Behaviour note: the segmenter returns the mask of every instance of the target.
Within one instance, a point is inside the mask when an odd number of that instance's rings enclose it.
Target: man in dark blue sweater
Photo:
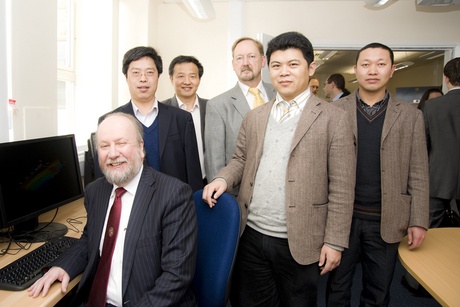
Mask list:
[[[408,249],[418,248],[422,243],[429,225],[428,164],[424,128],[423,114],[408,103],[399,101],[392,97],[386,87],[395,70],[393,51],[388,47],[379,43],[372,43],[359,50],[354,70],[359,84],[358,90],[348,96],[337,101],[336,105],[346,110],[353,129],[357,151],[355,199],[349,246],[343,253],[341,263],[337,269],[332,271],[328,281],[327,294],[327,306],[350,306],[352,280],[357,262],[361,262],[363,274],[363,288],[360,299],[360,306],[388,306],[390,299],[390,287],[394,271],[399,243],[404,236],[408,235]]]
[[[159,171],[177,178],[189,184],[193,191],[203,188],[203,181],[193,120],[190,113],[171,106],[159,103],[155,95],[157,89],[159,77],[163,71],[162,60],[154,48],[150,47],[135,47],[124,54],[122,70],[128,85],[132,101],[110,112],[121,112],[133,115],[140,121],[144,130],[144,138],[146,154],[146,160],[148,165]],[[99,123],[104,119],[105,115],[99,119]]]

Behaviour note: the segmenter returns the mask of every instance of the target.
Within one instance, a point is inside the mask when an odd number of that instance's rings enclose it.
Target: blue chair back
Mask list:
[[[229,298],[230,282],[234,260],[236,255],[239,238],[240,218],[240,210],[237,201],[232,195],[225,193],[219,197],[216,205],[211,209],[202,199],[202,190],[199,190],[194,193],[194,199],[196,207],[197,222],[198,228],[198,240],[197,259],[195,275],[193,285],[199,307],[222,307],[226,305]]]

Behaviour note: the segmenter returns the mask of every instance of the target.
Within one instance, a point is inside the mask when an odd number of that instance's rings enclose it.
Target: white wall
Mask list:
[[[0,142],[5,142],[9,140],[8,135],[9,126],[8,115],[8,107],[6,102],[8,101],[8,93],[7,70],[7,32],[6,9],[6,1],[1,1],[0,4],[0,67],[3,69],[0,69]]]
[[[25,0],[13,0],[11,4],[11,57],[11,81],[12,89],[11,98],[16,99],[17,111],[13,113],[12,121],[14,132],[14,139],[18,140],[56,135],[57,131],[57,49],[56,45],[57,37],[57,27],[56,0],[31,1]]]

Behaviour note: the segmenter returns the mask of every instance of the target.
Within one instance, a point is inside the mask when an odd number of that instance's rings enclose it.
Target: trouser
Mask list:
[[[397,258],[397,252],[399,243],[387,243],[381,238],[380,229],[380,222],[364,220],[353,218],[350,235],[349,248],[343,251],[340,265],[330,273],[327,284],[326,297],[327,306],[351,306],[351,289],[356,266],[360,260],[362,267],[362,273],[363,289],[360,296],[360,306],[388,306],[390,299],[390,288],[396,262]]]
[[[245,307],[258,306],[303,306],[317,306],[317,288],[319,276],[319,268],[317,262],[310,265],[299,265],[292,257],[289,248],[287,239],[271,237],[260,233],[247,226],[240,240],[233,278],[231,301],[232,307],[239,306]]]
[[[445,213],[445,209],[451,207],[451,199],[446,199],[434,197],[430,197],[430,228],[436,228],[440,226],[444,217]],[[455,202],[456,200],[457,209],[460,209],[460,199],[456,199]]]

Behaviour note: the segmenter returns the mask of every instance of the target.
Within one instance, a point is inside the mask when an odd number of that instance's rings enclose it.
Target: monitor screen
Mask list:
[[[78,158],[74,135],[60,136],[4,143],[0,143],[0,193],[0,228],[12,228],[13,232],[30,232],[32,227],[36,227],[39,215],[82,197],[83,191]],[[67,232],[67,226],[64,231]]]

